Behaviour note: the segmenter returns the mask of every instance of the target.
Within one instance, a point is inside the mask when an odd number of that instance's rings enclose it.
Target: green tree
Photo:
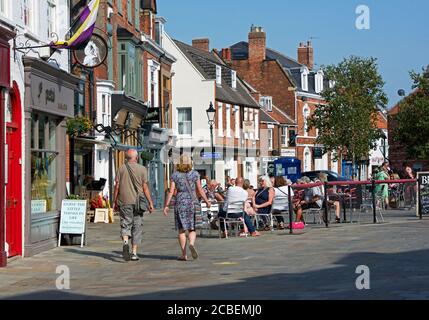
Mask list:
[[[410,72],[411,79],[413,80],[413,89],[415,89],[414,93],[410,95],[399,103],[399,112],[395,115],[394,115],[392,120],[396,121],[396,126],[393,132],[393,139],[403,145],[406,149],[407,153],[410,158],[421,159],[429,159],[429,66],[427,66],[422,73]]]
[[[376,148],[376,141],[381,137],[381,133],[377,126],[377,117],[379,110],[387,105],[387,97],[383,89],[384,81],[378,72],[377,59],[352,56],[337,65],[330,65],[324,68],[325,75],[334,85],[324,89],[322,93],[325,103],[317,107],[309,122],[309,129],[314,127],[320,131],[316,142],[323,145],[326,152],[338,151],[340,155],[345,155],[353,161],[353,169],[358,160],[368,157],[370,150]]]

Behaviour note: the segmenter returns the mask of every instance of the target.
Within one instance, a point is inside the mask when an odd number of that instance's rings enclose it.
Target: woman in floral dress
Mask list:
[[[177,191],[174,212],[175,212],[175,220],[176,228],[179,232],[179,242],[182,253],[178,260],[183,261],[187,261],[186,244],[186,231],[189,231],[189,246],[193,259],[198,259],[198,253],[195,247],[196,234],[195,229],[195,203],[197,198],[196,193],[196,189],[207,205],[209,209],[211,205],[201,185],[199,173],[192,168],[192,162],[189,156],[183,154],[180,158],[180,164],[177,165],[177,169],[173,174],[171,178],[171,188],[166,200],[164,211],[164,215],[168,217],[169,205],[171,200],[177,188]]]

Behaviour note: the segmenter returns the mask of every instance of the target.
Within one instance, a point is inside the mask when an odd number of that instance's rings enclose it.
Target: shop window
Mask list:
[[[57,118],[34,114],[32,119],[31,128],[31,214],[40,214],[52,212],[58,210],[57,203],[58,203],[57,192],[58,185],[57,184],[57,153],[56,149],[57,129],[58,123]]]

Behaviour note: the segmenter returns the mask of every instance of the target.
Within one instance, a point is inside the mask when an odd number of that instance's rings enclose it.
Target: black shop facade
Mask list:
[[[57,246],[60,213],[62,200],[66,197],[66,120],[74,116],[74,94],[80,79],[39,59],[26,57],[23,59],[25,75],[25,98],[24,105],[26,134],[25,139],[25,203],[24,256],[31,256],[53,248]]]

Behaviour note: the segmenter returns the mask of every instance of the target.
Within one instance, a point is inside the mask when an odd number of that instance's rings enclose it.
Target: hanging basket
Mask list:
[[[75,117],[77,118],[72,118],[67,120],[67,134],[71,136],[81,136],[89,133],[93,126],[93,125],[90,119],[83,117]]]

